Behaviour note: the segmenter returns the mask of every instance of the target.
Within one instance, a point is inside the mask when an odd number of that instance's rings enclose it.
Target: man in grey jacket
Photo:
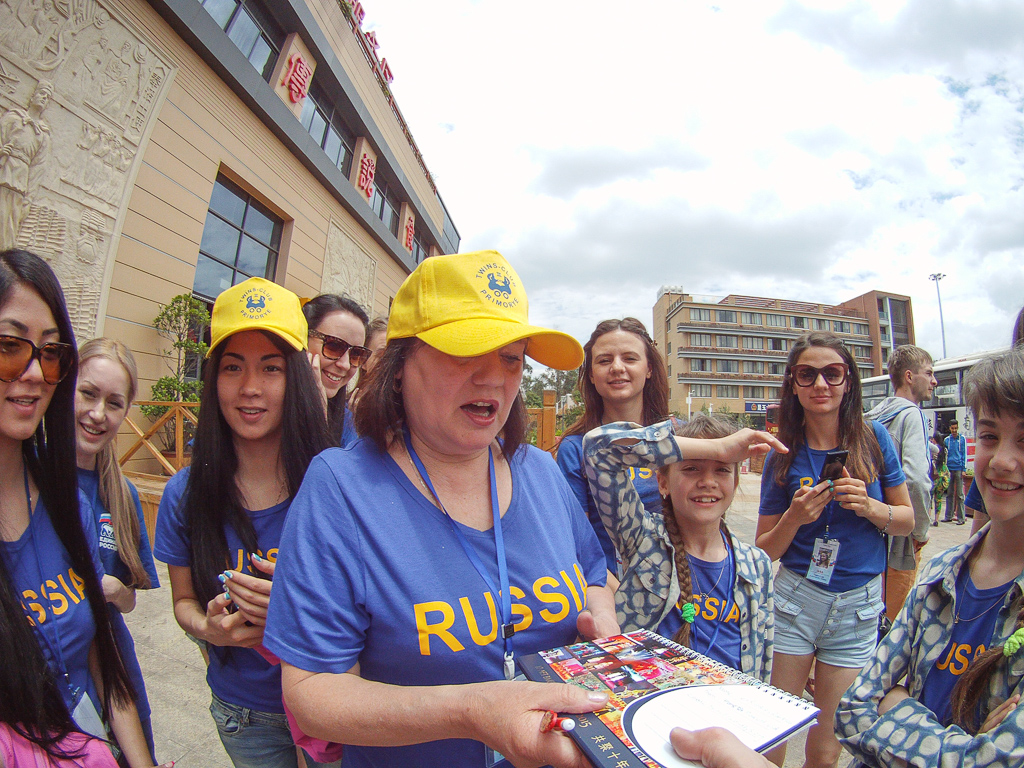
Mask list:
[[[913,584],[917,570],[920,550],[928,540],[931,502],[930,457],[927,422],[919,405],[930,400],[937,382],[933,374],[933,360],[928,352],[916,346],[904,345],[893,350],[887,368],[896,396],[886,398],[864,416],[868,419],[876,420],[883,424],[893,439],[900,457],[915,515],[915,528],[909,537],[891,536],[885,582],[886,613],[890,619],[894,619]]]

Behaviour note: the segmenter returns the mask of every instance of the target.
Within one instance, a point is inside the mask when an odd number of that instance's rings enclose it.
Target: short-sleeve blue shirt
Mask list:
[[[280,714],[284,712],[281,694],[280,666],[268,663],[255,649],[211,646],[207,680],[213,693],[226,702],[260,711]],[[187,518],[183,502],[189,471],[186,467],[170,479],[165,487],[158,513],[154,553],[157,558],[170,565],[188,568],[191,563],[191,549]],[[248,512],[257,536],[258,554],[274,563],[278,557],[278,547],[290,500],[265,510]],[[256,575],[249,555],[234,529],[228,525],[226,532],[230,560],[224,567]]]
[[[504,644],[499,636],[495,599],[456,539],[450,520],[425,497],[390,457],[365,438],[345,449],[330,449],[314,459],[295,498],[284,530],[264,641],[267,648],[288,664],[316,673],[344,673],[358,662],[362,678],[397,685],[461,684],[502,679]],[[586,586],[605,584],[605,563],[594,534],[552,458],[534,447],[524,447],[511,462],[513,498],[501,521],[514,616],[520,617],[512,643],[516,656],[572,642],[576,635],[576,615],[586,606]],[[414,746],[381,748],[345,746],[344,765],[483,766],[484,745],[469,740],[442,740]],[[494,583],[498,583],[494,530],[481,531],[457,523]]]
[[[781,559],[781,564],[800,576],[807,574],[816,537],[824,538],[825,527],[829,527],[829,538],[839,541],[839,551],[832,577],[828,585],[818,585],[827,591],[838,593],[862,586],[886,569],[884,537],[872,522],[840,506],[836,500],[828,504],[816,521],[801,526]],[[759,515],[781,515],[787,510],[795,493],[801,486],[817,484],[827,451],[809,449],[805,443],[796,451],[783,487],[776,484],[773,470],[774,452],[769,453],[762,476]],[[869,498],[884,501],[883,489],[898,486],[906,481],[891,438],[885,428],[877,422],[870,421],[882,453],[883,466],[878,476],[866,486]]]

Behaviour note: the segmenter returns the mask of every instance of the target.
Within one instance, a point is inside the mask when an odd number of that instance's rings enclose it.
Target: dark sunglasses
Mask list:
[[[69,344],[56,342],[47,343],[39,347],[29,340],[14,336],[0,335],[0,381],[11,383],[22,377],[34,360],[38,359],[44,380],[47,384],[55,385],[62,381],[70,371],[74,355],[73,347]]]
[[[364,364],[372,355],[372,351],[366,347],[354,345],[340,338],[325,334],[316,330],[309,330],[309,336],[320,339],[322,343],[322,356],[331,359],[340,359],[348,352],[351,367],[358,368]]]
[[[843,384],[847,379],[849,371],[847,364],[831,364],[821,368],[817,368],[809,365],[794,365],[790,372],[795,383],[801,387],[808,387],[814,385],[820,375],[829,386],[837,387]]]

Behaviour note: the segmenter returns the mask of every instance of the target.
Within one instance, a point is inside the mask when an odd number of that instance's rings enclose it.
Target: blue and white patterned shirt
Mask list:
[[[843,745],[865,765],[890,766],[1016,768],[1024,764],[1024,707],[1018,705],[997,728],[975,737],[954,724],[944,728],[934,713],[918,700],[927,675],[932,671],[950,640],[956,608],[955,582],[967,559],[989,529],[988,524],[965,544],[950,549],[935,557],[922,572],[889,633],[878,646],[875,655],[843,697],[836,712],[835,730]],[[1024,694],[1024,651],[997,665],[981,703],[982,714],[988,713],[1014,694]],[[1015,630],[1016,609],[1024,591],[1024,572],[1011,587],[999,611],[989,647],[998,646]],[[885,694],[900,683],[905,673],[909,696],[881,716],[877,709]]]

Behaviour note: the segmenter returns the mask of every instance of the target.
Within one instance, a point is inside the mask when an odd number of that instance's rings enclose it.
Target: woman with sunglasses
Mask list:
[[[16,755],[16,764],[73,764],[91,766],[112,765],[112,756],[103,741],[89,741],[82,733],[106,740],[109,728],[132,768],[153,765],[133,701],[132,685],[118,650],[102,587],[96,530],[88,504],[80,503],[75,474],[74,394],[77,366],[73,332],[62,293],[54,273],[40,258],[22,250],[0,252],[0,640],[0,754]]]
[[[101,562],[105,572],[102,583],[121,652],[136,692],[136,705],[151,754],[155,754],[150,708],[141,669],[134,650],[134,642],[122,614],[133,611],[136,601],[136,590],[156,588],[159,584],[140,499],[135,487],[123,474],[117,459],[116,438],[138,389],[137,365],[131,351],[121,342],[107,338],[96,338],[85,343],[79,351],[79,371],[75,395],[75,412],[79,487],[91,505],[98,537]]]
[[[269,663],[255,648],[261,645],[281,533],[292,499],[313,456],[331,446],[314,372],[306,353],[307,327],[296,295],[263,278],[252,278],[223,292],[214,303],[211,325],[211,345],[203,371],[203,391],[191,465],[170,479],[162,497],[157,522],[155,555],[168,565],[176,621],[189,634],[207,643],[210,656],[207,677],[212,693],[211,711],[223,745],[236,768],[297,768],[297,754],[283,708],[280,667]]]
[[[775,581],[775,649],[771,684],[799,696],[815,663],[814,700],[821,713],[807,736],[804,766],[819,768],[836,766],[841,750],[832,728],[837,702],[872,655],[876,644],[878,617],[883,610],[881,576],[886,566],[885,534],[906,535],[913,529],[914,517],[902,469],[890,436],[883,426],[863,419],[860,381],[852,355],[839,338],[829,333],[812,333],[799,337],[790,351],[781,396],[778,438],[791,452],[769,454],[763,473],[756,544],[782,563]],[[848,451],[841,475],[836,480],[821,480],[828,451]],[[777,749],[771,758],[781,766],[785,758],[785,747]]]
[[[334,442],[344,447],[357,438],[351,414],[347,407],[347,385],[360,367],[369,360],[372,351],[363,345],[367,336],[368,315],[356,301],[346,295],[322,294],[305,303],[303,313],[309,326],[308,337],[309,352],[318,359],[321,386],[327,398],[329,430]]]

